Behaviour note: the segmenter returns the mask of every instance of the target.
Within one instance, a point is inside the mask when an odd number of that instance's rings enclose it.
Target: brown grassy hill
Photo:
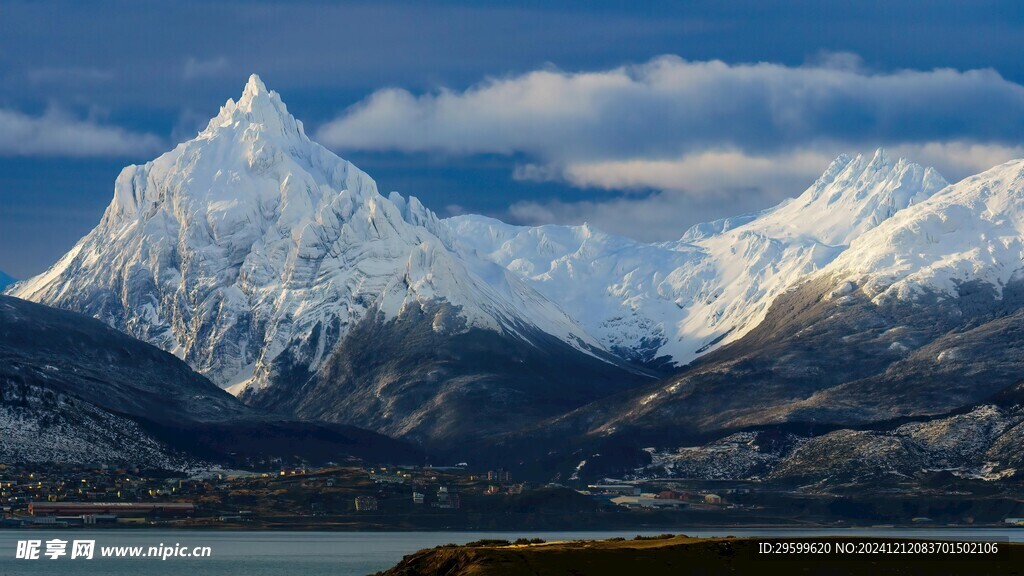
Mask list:
[[[919,555],[857,557],[835,554],[795,557],[769,557],[757,553],[759,539],[701,539],[676,536],[668,538],[646,540],[586,541],[520,545],[493,544],[439,547],[409,555],[397,566],[376,576],[565,576],[718,575],[770,574],[847,575],[988,575],[1024,574],[1024,545],[1001,544],[1000,552],[993,556],[953,556],[931,557]],[[877,541],[877,539],[847,538],[829,538],[832,543]]]

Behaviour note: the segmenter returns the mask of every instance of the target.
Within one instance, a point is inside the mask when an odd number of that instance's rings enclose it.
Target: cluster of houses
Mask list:
[[[94,468],[62,467],[47,472],[0,465],[0,521],[7,527],[38,524],[62,526],[141,522],[148,518],[191,516],[194,511],[193,504],[167,504],[158,501],[185,496],[200,495],[216,489],[215,485],[208,481],[174,479],[147,477],[139,468],[117,468],[98,466]]]

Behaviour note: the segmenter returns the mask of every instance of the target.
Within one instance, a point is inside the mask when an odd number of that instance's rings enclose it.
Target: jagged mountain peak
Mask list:
[[[141,219],[149,221],[160,213],[170,213],[179,223],[205,221],[205,228],[214,235],[223,231],[224,226],[235,227],[244,222],[257,226],[275,214],[280,214],[287,227],[301,225],[305,218],[314,218],[340,196],[353,196],[351,201],[364,202],[377,193],[376,184],[368,175],[307,137],[300,122],[291,115],[277,93],[267,89],[258,76],[252,75],[238,102],[229,99],[204,130],[194,138],[142,166],[130,165],[116,179],[114,199],[104,218],[105,225],[116,226],[123,220]]]
[[[923,200],[949,184],[934,168],[921,166],[901,157],[893,159],[883,148],[878,148],[871,156],[840,154],[829,165],[815,182],[801,194],[765,210],[694,225],[683,234],[680,241],[693,243],[737,229],[777,236],[807,236],[829,245],[848,245],[852,239],[904,208]]]
[[[822,273],[847,279],[873,297],[895,296],[903,299],[916,297],[928,291],[957,296],[961,287],[976,282],[988,285],[996,298],[1009,286],[1019,284],[1024,276],[1024,159],[1010,161],[965,179],[914,205],[857,239],[846,253]],[[986,292],[976,285],[974,293]]]
[[[269,96],[270,92],[258,74],[252,73],[249,77],[243,91],[242,100],[254,98],[262,96]]]
[[[15,286],[14,295],[90,314],[177,355],[223,387],[267,386],[279,357],[286,354],[289,363],[313,371],[352,326],[371,314],[392,318],[447,301],[460,319],[438,323],[438,330],[484,328],[523,337],[533,332],[551,335],[588,354],[602,346],[555,305],[498,266],[451,252],[450,231],[416,199],[393,193],[385,199],[370,176],[308,138],[276,92],[269,90],[254,74],[237,102],[229,100],[201,134],[144,165],[126,167],[115,182],[114,197],[99,225],[46,273]]]
[[[922,175],[927,174],[921,187],[925,192],[936,189],[935,186],[948,184],[942,176],[933,168],[920,166],[902,157],[893,158],[884,148],[879,148],[869,157],[859,153],[853,156],[841,154],[832,162],[822,175],[799,199],[816,198],[836,184],[844,184],[843,194],[863,197],[866,193],[858,187],[866,184],[891,181],[891,179],[906,180],[920,171]]]
[[[880,147],[871,157],[840,155],[804,193],[775,207],[754,215],[746,221],[738,220],[735,229],[752,231],[774,237],[806,237],[828,246],[847,246],[855,238],[876,226],[902,209],[922,201],[949,184],[934,168],[925,167],[902,158],[893,159]]]
[[[287,136],[296,136],[307,141],[302,124],[289,113],[286,106],[277,92],[268,89],[258,75],[252,73],[238,101],[229,98],[221,108],[217,116],[212,119],[202,134],[209,136],[215,133],[220,129],[243,124],[247,126],[251,124],[263,126],[266,130],[255,132],[252,136],[281,134]]]

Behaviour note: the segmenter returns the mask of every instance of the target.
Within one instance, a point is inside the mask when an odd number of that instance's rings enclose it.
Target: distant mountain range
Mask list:
[[[969,411],[973,428],[1004,426],[989,444],[1011,429],[1022,357],[1019,333],[1024,262],[1024,161],[1011,162],[950,186],[935,170],[885,155],[839,157],[804,194],[761,212],[693,226],[677,241],[650,244],[607,235],[589,226],[514,226],[477,215],[440,219],[414,198],[379,194],[371,177],[310,140],[276,94],[253,75],[238,102],[229,100],[198,136],[144,166],[128,166],[117,179],[113,199],[100,224],[47,272],[7,288],[13,296],[83,313],[173,354],[260,413],[358,426],[457,454],[494,455],[496,446],[584,474],[604,473],[591,453],[620,454],[619,470],[669,463],[679,447],[698,447],[740,434],[797,434],[797,439],[762,459],[778,469],[807,441],[849,427],[891,429],[911,420],[936,422]],[[1006,458],[993,456],[989,474],[1013,469]],[[830,443],[837,459],[852,445]],[[988,466],[978,452],[967,467]]]
[[[664,361],[682,366],[707,352],[742,337],[760,322],[777,295],[809,274],[825,266],[842,253],[856,237],[879,225],[898,211],[931,196],[947,184],[936,171],[901,160],[891,160],[880,150],[872,158],[840,156],[804,194],[762,212],[696,225],[675,242],[647,244],[607,235],[586,225],[577,227],[554,226],[518,227],[480,216],[459,216],[446,221],[453,229],[462,250],[498,263],[521,276],[530,285],[565,309],[606,346],[627,359],[642,362]]]

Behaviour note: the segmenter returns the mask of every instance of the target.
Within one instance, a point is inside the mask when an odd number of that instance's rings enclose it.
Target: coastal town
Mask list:
[[[664,514],[685,510],[724,510],[738,507],[718,494],[681,492],[667,488],[653,492],[634,484],[598,484],[575,487],[519,481],[506,469],[474,471],[464,465],[445,467],[282,466],[270,471],[251,472],[219,470],[188,477],[171,476],[161,471],[132,468],[62,466],[45,469],[0,464],[0,526],[7,528],[42,526],[55,527],[95,526],[270,527],[297,528],[313,526],[338,528],[403,527],[413,528],[457,526],[500,527],[505,523],[558,523],[558,518],[601,517],[605,521],[635,521],[631,513],[654,512],[649,519],[656,523],[665,521]]]
[[[349,464],[320,467],[282,465],[263,471],[211,470],[189,476],[175,476],[161,471],[136,468],[58,466],[44,469],[0,464],[0,527],[178,527],[370,530],[374,529],[536,529],[566,526],[617,527],[700,525],[729,525],[754,521],[765,525],[782,524],[783,514],[799,512],[804,525],[813,525],[818,519],[853,506],[848,499],[769,490],[752,482],[626,481],[567,485],[521,481],[506,469],[475,470],[466,465],[430,467],[376,467]],[[974,500],[964,497],[964,512],[952,518],[933,513],[925,500],[901,515],[885,515],[890,507],[882,497],[860,507],[874,515],[829,520],[832,526],[870,523],[915,524],[1019,524],[1021,515],[1011,503],[1000,510],[1001,499],[986,497],[982,506],[993,511],[988,517],[971,512]]]

